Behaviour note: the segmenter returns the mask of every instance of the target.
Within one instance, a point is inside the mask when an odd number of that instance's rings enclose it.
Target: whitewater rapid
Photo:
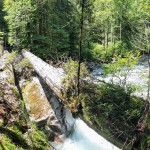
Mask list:
[[[77,119],[76,119],[73,131],[71,133],[68,138],[66,138],[61,142],[58,143],[58,142],[51,143],[56,150],[119,150],[119,148],[118,148],[112,144],[104,138],[98,134],[92,129],[86,125],[86,123],[79,118]]]

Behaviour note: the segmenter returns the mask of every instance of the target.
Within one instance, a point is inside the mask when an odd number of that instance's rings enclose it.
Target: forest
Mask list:
[[[46,125],[42,123],[37,123],[30,118],[32,114],[43,115],[47,113],[51,106],[45,101],[41,102],[40,94],[33,95],[38,92],[39,83],[33,78],[38,77],[46,97],[48,92],[53,91],[56,99],[62,99],[59,103],[59,107],[69,108],[74,118],[80,117],[89,126],[95,131],[120,149],[127,150],[150,150],[150,0],[1,0],[0,3],[0,150],[33,149],[45,150],[50,149],[57,149],[53,143],[48,141],[57,141],[58,137],[62,140],[58,135],[62,135],[64,123],[60,122],[61,133],[57,132],[53,132],[53,128],[51,119],[47,119]],[[45,73],[47,64],[56,68],[56,69],[63,68],[65,75],[60,72],[64,76],[61,80],[61,87],[54,88],[58,85],[59,75],[51,70]],[[31,106],[37,104],[46,106],[45,112],[38,106]],[[56,77],[54,85],[47,82],[45,74],[48,76],[48,80],[53,81]],[[44,130],[45,125],[49,127],[50,135]],[[28,111],[27,103],[30,103],[32,110]],[[5,69],[9,77],[5,80]],[[36,57],[41,58],[44,62],[38,60]],[[78,150],[88,150],[79,147]],[[52,89],[48,90],[47,83]],[[41,114],[37,111],[43,111]],[[94,147],[93,150],[99,150]],[[39,102],[35,102],[37,98]],[[49,78],[53,75],[52,79]],[[57,88],[63,88],[58,90]]]

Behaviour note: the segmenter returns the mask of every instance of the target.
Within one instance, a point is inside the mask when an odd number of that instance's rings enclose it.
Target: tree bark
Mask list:
[[[52,66],[51,66],[36,56],[31,53],[27,51],[23,50],[22,53],[24,57],[28,59],[37,73],[47,84],[60,99],[63,99],[61,90],[62,92],[63,86],[62,88],[61,78],[65,77],[65,73],[64,73],[63,69],[59,68],[55,68]]]
[[[150,59],[148,61],[149,69],[149,73],[148,86],[148,90],[147,99],[149,102],[150,96]]]
[[[120,41],[122,41],[122,24],[120,20]]]
[[[77,79],[78,77],[77,82],[78,82],[77,84],[77,88],[78,92],[77,90],[78,97],[80,93],[80,75],[81,61],[81,54],[82,50],[83,36],[83,32],[84,18],[84,12],[85,0],[82,0],[82,9],[81,13],[80,26],[80,33],[79,46],[78,61],[78,66]]]

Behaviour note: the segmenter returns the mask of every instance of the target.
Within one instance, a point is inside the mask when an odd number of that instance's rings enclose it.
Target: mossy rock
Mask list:
[[[46,136],[43,131],[40,130],[32,123],[29,125],[28,126],[30,129],[29,131],[26,127],[26,126],[22,126],[22,125],[18,123],[18,125],[12,125],[8,127],[0,127],[1,132],[0,137],[0,150],[2,149],[7,150],[22,150],[26,149],[33,150],[50,150],[50,146]],[[24,130],[21,129],[25,128],[24,129]],[[25,131],[27,132],[24,132]]]
[[[27,83],[23,90],[23,98],[28,112],[31,118],[33,117],[33,120],[35,120],[45,117],[47,114],[48,116],[49,111],[51,108],[51,107],[40,84],[37,78],[34,78],[31,82],[27,82]]]
[[[21,101],[21,96],[20,98],[19,92],[16,86],[15,85],[11,85],[5,80],[3,80],[0,85],[0,95],[1,93],[0,100],[0,146],[0,150],[50,150],[50,146],[46,136],[42,130],[37,128],[35,124],[30,122],[27,114],[25,109],[23,101]]]

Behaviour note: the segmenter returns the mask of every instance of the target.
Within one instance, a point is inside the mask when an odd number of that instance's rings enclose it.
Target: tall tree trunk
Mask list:
[[[111,43],[113,43],[113,27],[111,23]]]
[[[103,46],[104,44],[104,50],[105,48],[106,43],[105,45],[106,41],[106,39],[105,41],[106,37],[106,29],[104,27],[104,41]]]
[[[122,41],[122,24],[120,19],[120,41]]]
[[[108,40],[109,32],[107,27],[106,36],[106,48],[108,48]]]
[[[149,74],[148,87],[148,92],[147,96],[148,102],[150,99],[150,59],[148,60],[149,68]]]
[[[78,77],[77,82],[78,82],[77,84],[77,88],[78,92],[77,90],[78,93],[77,93],[79,97],[80,91],[80,74],[81,60],[82,45],[83,41],[83,32],[84,18],[84,10],[85,0],[82,0],[82,7],[81,5],[82,9],[81,13],[80,26],[80,31],[79,46],[78,61],[78,68],[77,79]]]

